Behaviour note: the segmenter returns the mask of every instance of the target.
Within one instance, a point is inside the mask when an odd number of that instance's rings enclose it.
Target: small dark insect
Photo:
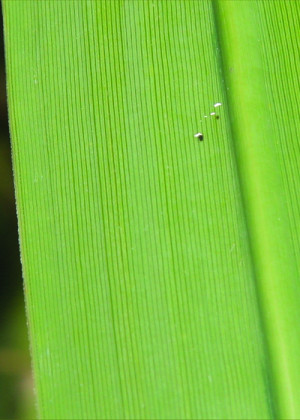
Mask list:
[[[202,133],[198,133],[194,135],[194,137],[200,139],[198,140],[203,141],[204,138]]]
[[[217,120],[220,118],[219,115],[218,115],[214,112],[213,112],[209,114]],[[215,106],[218,105],[217,103]]]

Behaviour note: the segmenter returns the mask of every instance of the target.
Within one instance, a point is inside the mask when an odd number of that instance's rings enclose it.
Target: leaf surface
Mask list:
[[[299,293],[299,141],[296,134],[299,127],[299,72],[299,3],[290,1],[212,1],[176,0],[35,1],[3,0],[9,108],[23,272],[39,410],[41,418],[124,418],[171,419],[210,418],[300,418]],[[193,136],[200,131],[205,139],[201,142]],[[209,115],[217,111],[219,120]]]

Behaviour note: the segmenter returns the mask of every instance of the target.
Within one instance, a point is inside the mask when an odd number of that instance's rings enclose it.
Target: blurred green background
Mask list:
[[[30,363],[29,344],[26,324],[21,267],[19,255],[17,226],[12,171],[6,97],[5,71],[2,11],[1,13],[0,71],[0,206],[1,264],[0,269],[1,283],[0,340],[0,419],[31,419],[36,418],[34,403],[33,386]]]

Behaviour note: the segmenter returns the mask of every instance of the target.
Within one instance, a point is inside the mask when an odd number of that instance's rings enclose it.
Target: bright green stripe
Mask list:
[[[298,336],[300,336],[300,317],[299,310],[300,294],[299,273],[295,250],[299,253],[299,236],[296,244],[292,232],[297,225],[291,217],[291,213],[298,210],[298,203],[290,196],[299,190],[299,174],[290,173],[289,180],[283,173],[286,169],[299,168],[299,154],[293,153],[283,155],[283,147],[293,148],[291,132],[297,128],[286,106],[288,101],[294,109],[290,88],[289,73],[294,80],[297,69],[295,64],[280,58],[283,54],[278,54],[276,70],[271,71],[276,49],[282,48],[290,50],[288,54],[290,58],[295,50],[300,50],[290,41],[295,41],[295,27],[289,26],[293,19],[288,19],[287,10],[295,7],[289,2],[278,2],[274,8],[266,2],[258,3],[247,1],[238,4],[234,1],[218,2],[216,8],[217,24],[219,28],[223,59],[223,69],[226,79],[232,126],[243,191],[260,304],[271,367],[273,385],[279,418],[298,418],[300,414],[300,400],[299,385],[300,381]],[[287,77],[282,80],[281,89],[278,90],[278,77],[284,71]],[[289,34],[289,42],[285,39],[287,30]],[[296,190],[294,183],[298,184]]]

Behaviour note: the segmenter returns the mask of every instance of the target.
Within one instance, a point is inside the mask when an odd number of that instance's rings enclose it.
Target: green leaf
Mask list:
[[[119,0],[35,1],[3,0],[10,121],[23,272],[39,411],[42,418],[173,419],[300,418],[300,313],[299,273],[300,269],[299,142],[296,135],[299,128],[299,1]],[[203,142],[193,136],[201,131]],[[209,115],[216,111],[220,118]]]

